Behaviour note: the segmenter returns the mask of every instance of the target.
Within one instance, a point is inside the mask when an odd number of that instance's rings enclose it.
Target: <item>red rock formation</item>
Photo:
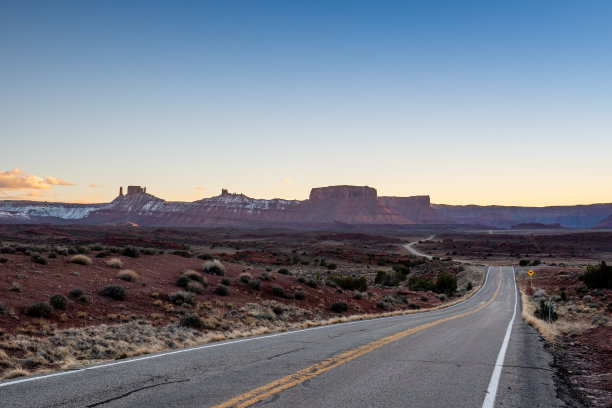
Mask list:
[[[612,214],[597,224],[596,224],[594,228],[612,228]]]
[[[127,193],[127,195],[131,195],[135,194],[146,193],[146,187],[136,186],[128,186]]]
[[[382,203],[385,207],[407,219],[419,224],[432,224],[453,223],[449,219],[445,217],[438,211],[432,208],[430,202],[430,196],[424,196],[401,197],[387,196],[383,196],[378,198],[378,201]]]
[[[310,199],[301,204],[296,211],[296,223],[325,224],[333,223],[356,224],[412,224],[415,223],[393,212],[378,201],[376,189],[369,187],[348,186],[344,185],[311,189]]]

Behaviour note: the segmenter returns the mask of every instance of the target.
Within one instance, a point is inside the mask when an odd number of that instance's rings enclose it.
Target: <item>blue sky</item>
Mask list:
[[[169,200],[193,200],[218,194],[222,187],[258,198],[306,198],[312,187],[340,184],[371,185],[382,195],[406,196],[429,193],[434,203],[538,205],[612,202],[612,24],[611,1],[365,2],[221,1],[217,2],[89,1],[5,1],[0,4],[0,142],[0,197],[71,201],[110,201],[122,184],[145,184],[151,193]],[[28,177],[50,177],[67,181],[40,189],[24,181]]]

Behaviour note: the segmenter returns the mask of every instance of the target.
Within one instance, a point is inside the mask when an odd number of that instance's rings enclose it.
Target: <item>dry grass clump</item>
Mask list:
[[[223,264],[217,259],[213,260],[204,262],[203,267],[204,272],[220,276],[224,276],[225,274],[225,268]]]
[[[199,287],[206,288],[208,284],[207,280],[203,277],[201,273],[190,269],[185,269],[177,280],[176,283],[177,286],[184,287],[188,289],[189,283],[196,283],[200,286],[195,285],[191,285],[198,291]],[[198,293],[203,293],[203,288],[201,292],[192,291]]]
[[[196,281],[189,281],[187,284],[186,289],[190,292],[198,294],[202,294],[205,290],[205,286],[201,283]]]
[[[135,282],[139,277],[137,273],[132,270],[127,269],[120,271],[117,276],[119,278],[125,281],[131,282]]]
[[[559,310],[559,319],[554,322],[549,324],[544,320],[539,319],[534,316],[536,308],[536,304],[532,301],[528,295],[521,290],[522,316],[526,323],[527,323],[539,331],[543,338],[549,342],[559,344],[563,335],[572,337],[577,336],[594,327],[589,318],[583,319],[570,320]]]
[[[112,258],[106,261],[106,265],[113,268],[120,269],[123,267],[123,263],[121,260],[121,259],[114,257],[116,258]]]
[[[90,265],[92,264],[92,260],[88,256],[80,254],[76,255],[75,255],[70,258],[70,262],[73,263],[81,265]]]
[[[240,274],[239,279],[241,282],[246,283],[253,278],[251,274],[247,272]]]

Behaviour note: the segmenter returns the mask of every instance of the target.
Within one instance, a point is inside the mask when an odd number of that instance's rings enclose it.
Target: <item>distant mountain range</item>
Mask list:
[[[429,196],[397,197],[378,197],[375,188],[355,186],[333,186],[312,189],[308,200],[256,199],[222,190],[221,195],[192,202],[171,202],[160,199],[135,186],[130,187],[126,196],[122,193],[110,203],[100,204],[81,204],[20,201],[0,201],[0,224],[40,223],[102,225],[128,225],[193,227],[206,226],[263,227],[281,227],[285,226],[310,228],[334,225],[404,225],[427,224],[466,224],[502,228],[548,225],[557,228],[612,228],[612,204],[539,207],[457,205],[431,204]]]

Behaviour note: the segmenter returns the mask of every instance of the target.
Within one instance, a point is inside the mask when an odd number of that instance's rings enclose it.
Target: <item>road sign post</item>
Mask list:
[[[531,291],[533,291],[532,277],[534,273],[534,271],[533,270],[529,270],[528,275],[529,273],[530,279],[530,283]]]

